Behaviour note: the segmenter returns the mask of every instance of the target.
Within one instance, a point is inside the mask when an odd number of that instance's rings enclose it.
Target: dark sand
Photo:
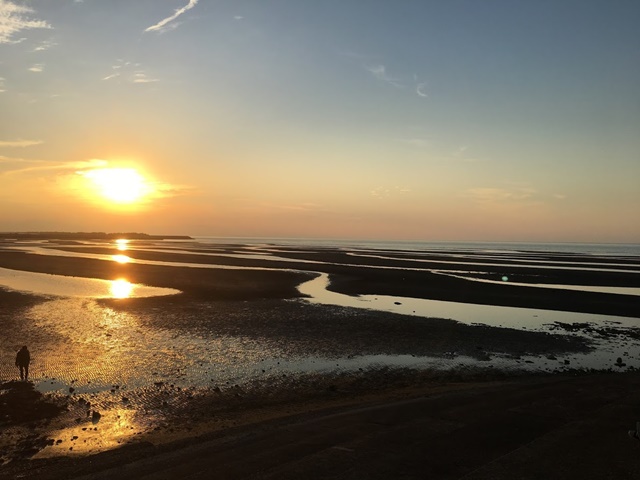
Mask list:
[[[371,293],[588,312],[640,317],[638,297],[522,288],[476,283],[429,273],[365,268],[353,265],[360,261],[337,251],[293,252],[291,263],[151,252],[127,252],[131,256],[153,260],[233,264],[275,268],[279,271],[211,270],[134,264],[124,265],[89,259],[37,256],[0,250],[0,267],[47,273],[111,279],[125,271],[130,282],[181,289],[185,293],[170,297],[100,301],[116,309],[136,314],[148,327],[220,335],[242,334],[287,346],[290,352],[327,357],[370,354],[446,355],[453,351],[478,359],[478,366],[444,372],[389,368],[321,375],[301,375],[257,385],[251,389],[224,388],[202,396],[164,384],[153,387],[148,393],[158,404],[164,398],[180,399],[165,406],[165,422],[123,447],[87,457],[30,460],[30,452],[48,441],[49,419],[6,419],[0,431],[11,442],[23,442],[0,469],[0,478],[114,478],[323,478],[638,478],[640,444],[625,435],[640,417],[637,373],[613,374],[571,372],[560,375],[536,375],[497,371],[487,362],[493,354],[556,356],[590,350],[589,342],[577,337],[462,324],[440,319],[429,319],[362,310],[310,305],[298,301],[297,285],[315,274],[281,270],[285,268],[331,273],[331,288],[346,294]],[[21,314],[44,298],[0,290],[2,328],[7,332],[3,345],[20,345],[20,332],[31,327],[23,323]],[[579,278],[534,267],[504,266],[505,274],[569,284]],[[638,286],[637,275],[597,271],[586,275],[592,284]],[[88,410],[70,394],[68,407],[72,412]],[[325,265],[297,263],[294,257],[335,262]],[[31,439],[9,427],[32,429]],[[366,259],[372,263],[386,264],[390,261]],[[117,254],[112,248],[95,252]],[[392,264],[405,265],[400,258]]]
[[[0,478],[30,478],[48,480],[63,478],[102,479],[120,478],[135,479],[213,478],[236,479],[425,479],[637,479],[640,466],[640,442],[626,436],[640,415],[640,378],[636,373],[581,376],[558,376],[507,381],[408,387],[348,399],[319,402],[278,409],[260,409],[238,416],[236,425],[168,443],[145,442],[79,459],[53,459],[25,464],[17,462],[5,466]]]

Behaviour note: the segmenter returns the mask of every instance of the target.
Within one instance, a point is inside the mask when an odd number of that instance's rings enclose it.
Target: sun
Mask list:
[[[117,204],[131,204],[139,201],[151,192],[152,188],[148,181],[135,169],[131,168],[99,168],[81,172],[81,175],[90,181],[92,189],[103,198]]]

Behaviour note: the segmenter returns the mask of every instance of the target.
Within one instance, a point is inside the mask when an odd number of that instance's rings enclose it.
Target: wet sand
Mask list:
[[[491,362],[496,355],[513,357],[538,356],[558,365],[574,354],[588,351],[594,347],[583,337],[457,323],[444,319],[431,319],[364,310],[308,304],[295,287],[320,271],[331,274],[331,290],[352,294],[373,293],[590,312],[640,317],[640,303],[633,296],[549,290],[478,283],[421,271],[376,269],[370,265],[404,267],[417,264],[412,260],[366,259],[369,267],[357,265],[365,260],[348,256],[338,250],[289,251],[287,262],[208,255],[189,255],[167,252],[128,252],[132,257],[149,260],[210,263],[268,268],[274,270],[226,270],[138,264],[123,265],[94,259],[38,256],[0,250],[0,267],[29,271],[109,279],[125,274],[130,282],[180,289],[184,293],[165,297],[95,301],[96,308],[112,311],[118,320],[134,318],[138,334],[112,329],[86,332],[87,342],[69,341],[73,334],[52,324],[31,322],[33,309],[53,299],[0,290],[0,320],[6,332],[0,363],[11,366],[13,351],[29,336],[37,352],[33,375],[45,369],[72,372],[51,380],[57,400],[65,399],[68,411],[53,420],[22,422],[2,425],[3,464],[0,474],[46,478],[43,471],[73,475],[114,465],[98,459],[95,453],[125,446],[121,453],[99,454],[101,458],[133,460],[200,445],[204,438],[232,438],[239,427],[254,433],[263,430],[265,421],[294,422],[309,415],[324,417],[328,411],[349,411],[362,404],[386,405],[401,399],[424,398],[458,392],[478,392],[478,402],[494,402],[498,397],[481,397],[484,389],[533,381],[558,386],[557,375],[533,374],[516,369],[502,370]],[[241,338],[243,347],[286,351],[287,356],[338,360],[333,370],[293,374],[277,365],[266,366],[247,384],[221,383],[204,366],[199,378],[205,378],[210,384],[184,385],[184,372],[126,372],[127,365],[117,362],[124,354],[115,343],[144,342],[150,332],[161,332],[163,338],[219,339]],[[571,273],[507,265],[500,271],[512,278],[569,284],[586,274],[588,284],[639,286],[632,261],[627,268]],[[444,370],[341,365],[343,359],[369,355],[466,356],[475,362]],[[52,459],[12,448],[30,436],[33,444],[61,440]],[[105,375],[122,381],[92,390],[97,381],[92,370],[109,358],[115,362]],[[583,388],[599,392],[611,377],[580,375]],[[143,353],[140,362],[163,362],[176,352]],[[631,390],[637,386],[634,372],[616,376]],[[87,440],[95,446],[78,457],[59,457],[80,450]],[[115,254],[112,248],[90,247],[78,251]],[[108,427],[113,443],[100,445],[99,436]],[[441,256],[424,256],[440,268],[447,268]],[[93,423],[92,411],[105,414],[99,422]],[[464,409],[469,413],[480,406],[471,401]],[[554,260],[575,263],[576,259],[554,256]],[[238,248],[229,246],[217,253],[235,252]],[[226,478],[249,478],[251,471],[245,474]],[[92,310],[93,301],[81,305]],[[322,261],[311,265],[299,260]],[[39,451],[53,450],[50,444]],[[11,375],[6,367],[2,377]],[[61,308],[73,305],[62,301]]]

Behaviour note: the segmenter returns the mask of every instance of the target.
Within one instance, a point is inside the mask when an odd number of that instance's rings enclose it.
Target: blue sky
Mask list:
[[[446,1],[162,0],[111,1],[35,0],[24,2],[0,0],[0,223],[4,230],[135,230],[156,233],[431,240],[492,240],[640,242],[640,160],[640,59],[640,3],[633,1]],[[136,169],[154,192],[132,205],[115,204],[83,181],[96,166]]]

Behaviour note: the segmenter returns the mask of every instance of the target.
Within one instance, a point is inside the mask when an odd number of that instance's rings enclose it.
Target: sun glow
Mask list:
[[[144,197],[151,193],[153,189],[149,182],[135,169],[130,168],[99,168],[78,173],[90,181],[92,189],[103,198],[117,204],[131,204],[139,201]]]

